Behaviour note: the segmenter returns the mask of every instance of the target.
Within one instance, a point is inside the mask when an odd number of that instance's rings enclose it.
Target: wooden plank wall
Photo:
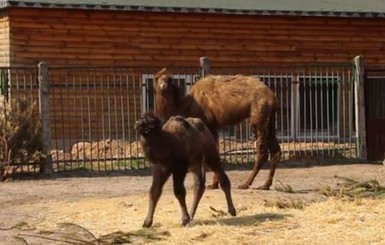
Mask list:
[[[154,65],[158,66],[185,65],[197,65],[200,56],[209,56],[215,65],[224,66],[250,65],[272,63],[327,62],[351,62],[356,55],[363,55],[367,64],[385,63],[384,41],[385,37],[385,19],[358,18],[310,17],[256,16],[162,13],[130,12],[92,10],[38,9],[19,8],[9,10],[11,33],[11,63],[16,64],[35,64],[43,59],[49,64],[72,65],[117,65]]]
[[[351,62],[356,55],[363,55],[367,66],[385,63],[384,41],[385,37],[385,19],[314,17],[254,16],[165,13],[127,12],[94,10],[38,9],[19,8],[9,10],[9,17],[0,23],[10,28],[10,53],[4,52],[5,59],[8,53],[11,65],[34,65],[43,60],[49,65],[66,65],[73,66],[96,65],[151,66],[198,66],[200,56],[209,56],[213,65],[230,67],[245,66],[254,66],[262,64],[286,64],[328,62],[332,63]],[[73,96],[67,100],[67,107],[71,106],[70,101],[75,101],[78,95],[72,90]],[[96,118],[100,118],[97,112],[100,105],[96,104],[91,106]],[[83,119],[72,119],[71,120],[74,129]],[[59,124],[56,132],[66,133]],[[132,92],[140,98],[140,89]],[[2,39],[1,48],[9,45]],[[5,27],[5,33],[1,34],[3,38],[8,34]],[[103,130],[104,126],[100,126],[97,131]],[[139,107],[130,112],[140,111]]]
[[[9,50],[9,19],[6,12],[4,11],[0,13],[0,66],[5,66],[9,65],[9,59],[10,55]]]

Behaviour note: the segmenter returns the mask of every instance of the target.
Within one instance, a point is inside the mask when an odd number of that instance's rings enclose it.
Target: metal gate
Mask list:
[[[376,70],[366,70],[365,75],[365,97],[366,119],[367,141],[368,156],[368,160],[383,160],[385,151],[385,69],[378,69]]]

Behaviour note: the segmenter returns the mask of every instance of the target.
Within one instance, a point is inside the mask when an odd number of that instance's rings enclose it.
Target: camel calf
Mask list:
[[[224,191],[228,207],[228,212],[233,216],[237,215],[233,204],[230,191],[230,181],[223,169],[216,144],[215,140],[210,132],[200,119],[196,118],[186,118],[179,116],[172,117],[162,125],[161,120],[152,113],[146,113],[136,122],[135,127],[141,136],[141,145],[146,156],[153,166],[153,178],[149,198],[149,207],[147,215],[144,222],[143,227],[150,227],[153,222],[153,217],[157,203],[161,195],[162,189],[168,178],[172,175],[173,183],[174,193],[179,203],[182,213],[182,225],[188,224],[194,217],[197,208],[205,189],[205,164],[218,176],[221,187]],[[184,180],[189,169],[194,177],[194,197],[190,215],[187,210],[185,198],[186,192],[184,185]]]

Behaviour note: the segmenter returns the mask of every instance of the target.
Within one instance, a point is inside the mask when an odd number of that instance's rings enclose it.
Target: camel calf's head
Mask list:
[[[161,130],[162,124],[161,120],[152,113],[150,112],[146,112],[141,118],[135,122],[135,128],[138,132],[139,134],[143,135],[147,135],[151,133],[152,132],[156,132],[160,130]]]

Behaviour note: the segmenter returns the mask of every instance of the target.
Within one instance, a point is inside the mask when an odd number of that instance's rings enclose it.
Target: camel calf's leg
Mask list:
[[[225,194],[226,199],[228,208],[228,213],[233,216],[237,215],[236,214],[236,211],[232,200],[231,193],[231,185],[230,181],[221,164],[221,162],[218,157],[218,159],[208,159],[207,164],[216,175],[218,178],[220,185],[221,188]]]
[[[231,186],[230,181],[228,177],[223,170],[224,169],[222,169],[217,172],[219,179],[220,185],[225,194],[226,199],[228,208],[228,213],[233,216],[237,215],[236,214],[236,211],[232,200],[231,193]]]
[[[162,189],[164,185],[171,173],[171,171],[159,165],[153,165],[153,178],[149,193],[149,206],[146,218],[145,219],[143,225],[143,227],[149,227],[152,225],[153,221],[153,217],[155,210],[157,204],[161,195],[162,191]]]
[[[184,185],[184,181],[188,170],[187,169],[187,164],[185,164],[186,167],[183,166],[173,171],[173,183],[174,193],[179,203],[181,210],[182,215],[181,216],[181,221],[183,226],[187,225],[190,221],[190,217],[187,210],[186,199],[186,190]]]

